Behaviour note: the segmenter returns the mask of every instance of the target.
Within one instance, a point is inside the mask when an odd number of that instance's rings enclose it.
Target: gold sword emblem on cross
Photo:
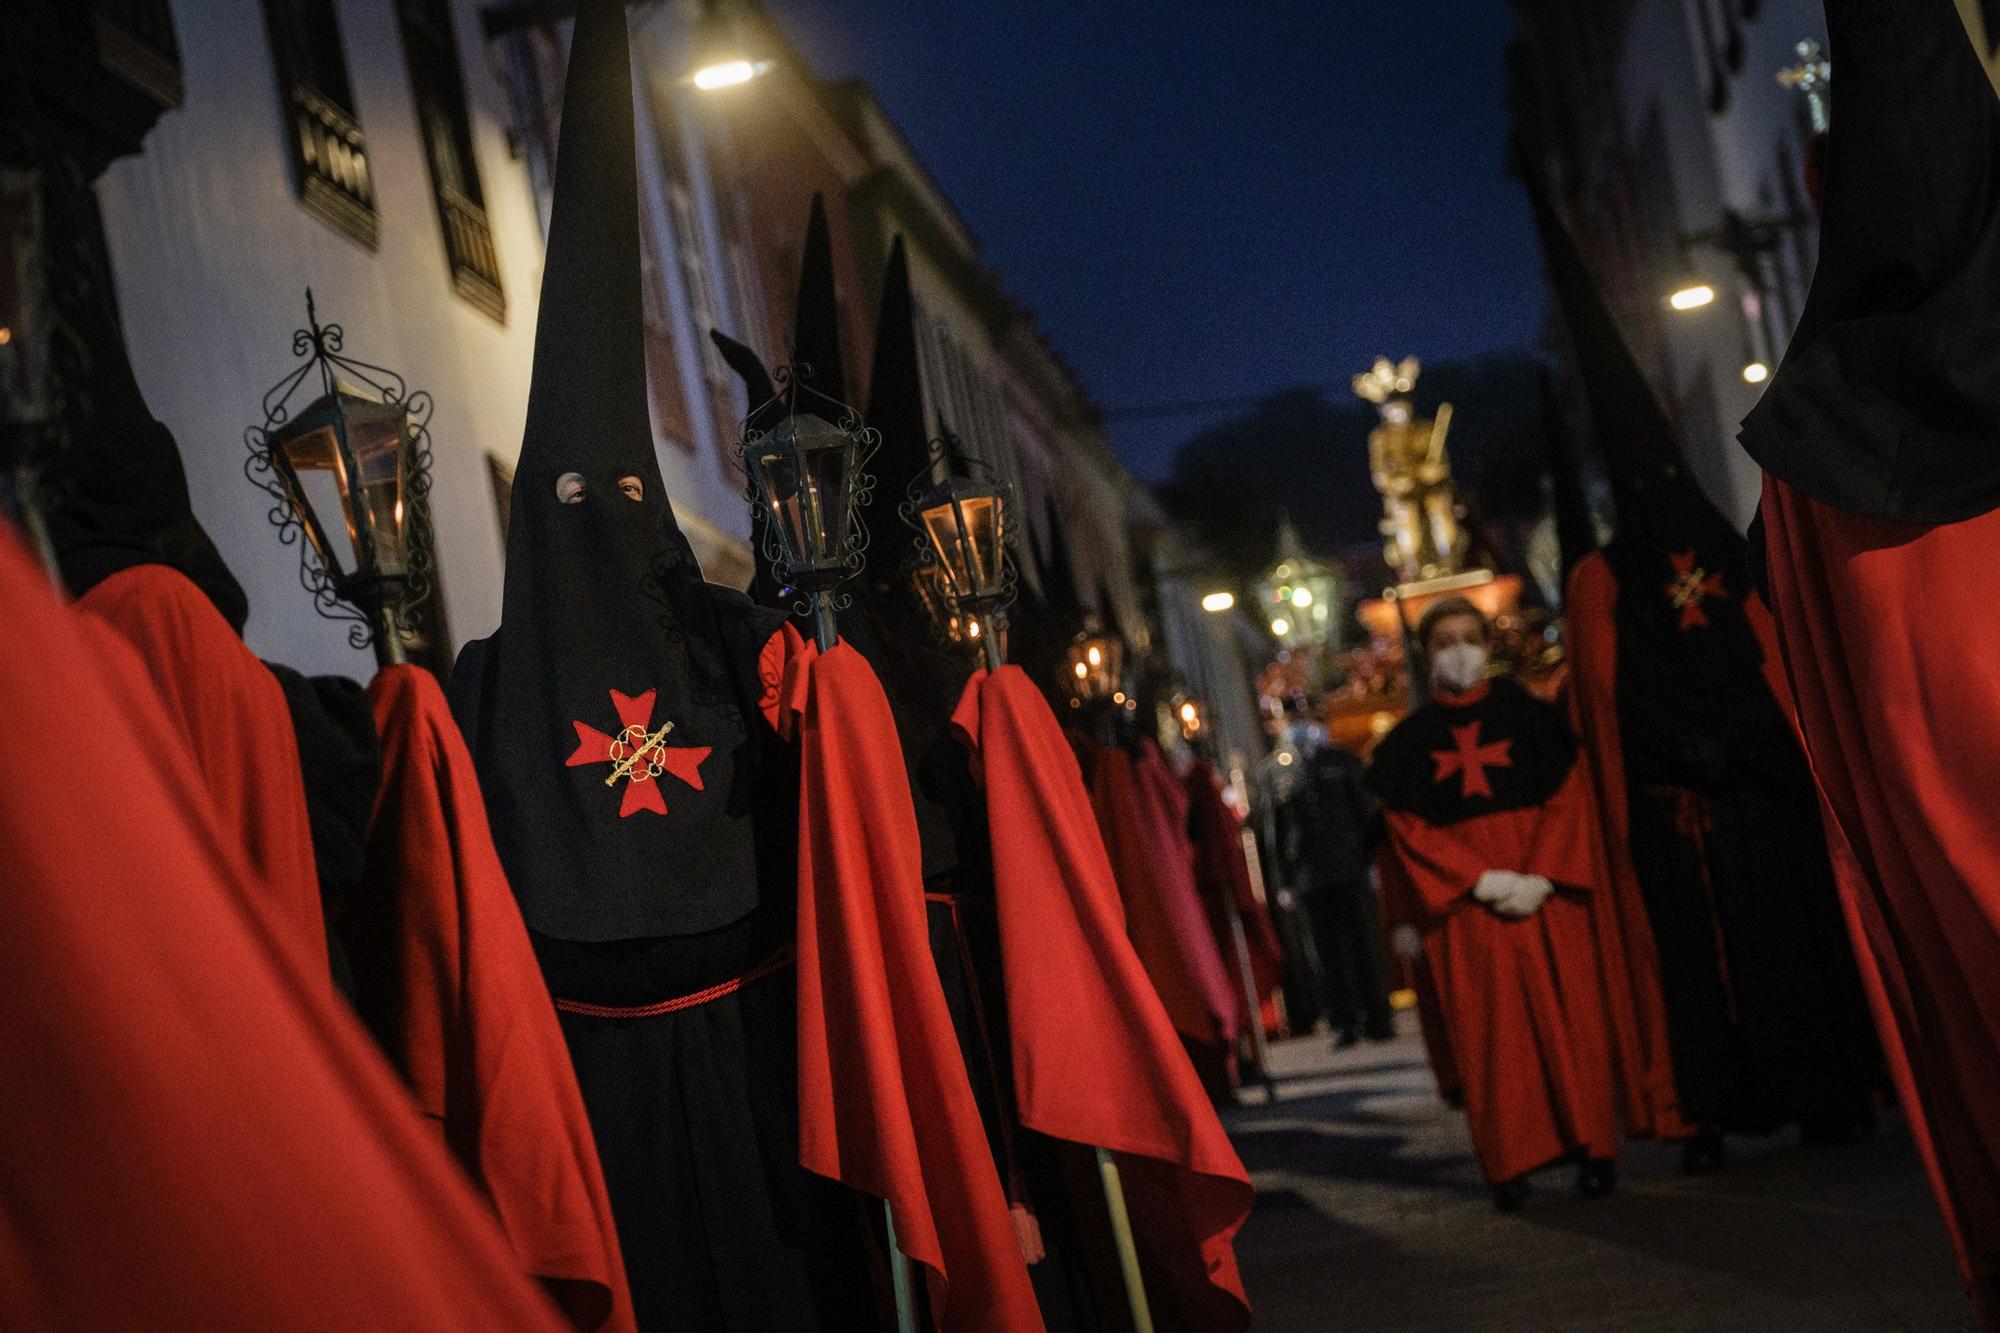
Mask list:
[[[636,765],[659,744],[674,727],[674,723],[670,720],[664,723],[627,757],[614,763],[612,770],[605,780],[606,787],[612,787],[619,778],[628,776]]]

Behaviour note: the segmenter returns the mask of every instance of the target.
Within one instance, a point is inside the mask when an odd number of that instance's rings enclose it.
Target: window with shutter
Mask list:
[[[463,81],[447,0],[397,0],[398,20],[453,287],[468,302],[497,320],[504,319],[505,305],[496,253],[477,170]]]
[[[304,206],[339,231],[371,249],[377,244],[378,221],[366,142],[356,110],[332,0],[264,0],[267,29],[275,65],[295,187]]]

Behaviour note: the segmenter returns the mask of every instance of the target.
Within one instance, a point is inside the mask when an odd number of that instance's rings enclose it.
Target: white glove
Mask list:
[[[1545,877],[1491,869],[1483,873],[1473,888],[1473,898],[1491,908],[1498,915],[1511,919],[1524,918],[1534,913],[1554,890],[1552,882]]]
[[[1392,948],[1398,957],[1406,961],[1414,961],[1422,954],[1422,934],[1416,926],[1407,924],[1398,924],[1392,932]]]

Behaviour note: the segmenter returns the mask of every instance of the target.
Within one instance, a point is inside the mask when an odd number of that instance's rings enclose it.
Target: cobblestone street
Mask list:
[[[1677,1151],[1652,1144],[1627,1145],[1617,1195],[1594,1203],[1573,1196],[1571,1169],[1549,1169],[1522,1214],[1496,1214],[1470,1151],[1462,1116],[1438,1101],[1408,1014],[1398,1041],[1333,1053],[1324,1035],[1284,1042],[1273,1054],[1281,1101],[1266,1106],[1254,1088],[1226,1120],[1259,1191],[1257,1205],[1238,1243],[1260,1330],[1294,1330],[1753,1330],[1759,1332],[1970,1329],[1973,1321],[1908,1136],[1894,1115],[1873,1140],[1842,1148],[1799,1149],[1786,1134],[1765,1141],[1732,1139],[1729,1169],[1700,1179],[1679,1175]]]

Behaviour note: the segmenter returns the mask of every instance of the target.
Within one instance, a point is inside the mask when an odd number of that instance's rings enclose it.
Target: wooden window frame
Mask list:
[[[379,247],[379,226],[372,171],[339,31],[339,16],[333,0],[264,0],[268,43],[273,57],[290,166],[297,195],[307,211],[371,251]],[[319,87],[301,66],[302,44],[309,40],[304,7],[323,4],[326,18],[323,35],[331,38],[330,65],[317,73],[338,75],[321,81],[338,86]]]

